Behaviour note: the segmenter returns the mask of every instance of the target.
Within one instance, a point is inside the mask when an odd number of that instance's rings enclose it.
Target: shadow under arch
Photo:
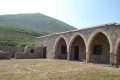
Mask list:
[[[69,46],[69,50],[70,60],[74,60],[85,61],[86,57],[86,52],[85,54],[86,48],[86,41],[83,35],[79,33],[78,33],[74,35],[73,35],[71,39],[70,38]]]
[[[63,36],[59,36],[56,40],[54,46],[54,58],[57,59],[67,59],[67,54],[68,44],[67,39]]]
[[[105,31],[99,30],[97,31],[96,31],[93,33],[92,34],[89,39],[88,42],[86,51],[89,57],[89,62],[102,63],[108,63],[106,64],[110,63],[110,53],[112,50],[112,42],[109,36]],[[107,54],[108,55],[102,53],[105,53],[105,49],[108,49],[106,50]],[[94,54],[94,57],[91,58],[91,56],[93,56]],[[96,41],[93,40],[96,39]],[[100,37],[101,36],[103,37]],[[96,43],[98,44],[95,44]],[[98,49],[100,50],[97,50]]]

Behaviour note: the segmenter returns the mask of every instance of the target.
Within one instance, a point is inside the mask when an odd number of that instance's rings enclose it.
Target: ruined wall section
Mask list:
[[[29,59],[42,58],[42,51],[41,47],[29,47],[31,48],[27,48],[25,51],[25,48],[23,53],[23,51],[21,52],[16,52],[15,54],[15,58],[18,59]],[[32,51],[31,52],[31,50],[32,50]]]
[[[0,46],[0,52],[3,52],[4,54],[1,53],[1,54],[6,56],[8,54],[9,58],[14,58],[15,57],[15,53],[18,52],[20,52],[24,50],[24,47],[18,47],[6,46]],[[5,54],[6,52],[7,54]]]

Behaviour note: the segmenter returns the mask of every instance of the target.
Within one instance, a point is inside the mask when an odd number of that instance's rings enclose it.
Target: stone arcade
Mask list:
[[[45,57],[51,59],[59,59],[72,60],[83,61],[89,63],[95,63],[108,64],[115,65],[120,64],[120,24],[116,23],[112,23],[110,24],[106,24],[97,26],[93,26],[90,28],[78,30],[75,30],[58,33],[48,35],[40,37],[37,37],[35,40],[35,47],[41,47],[42,49],[42,53],[43,57]]]

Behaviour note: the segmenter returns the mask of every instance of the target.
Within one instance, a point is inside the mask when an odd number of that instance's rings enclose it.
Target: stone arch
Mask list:
[[[73,36],[72,37],[70,40],[69,47],[69,55],[71,60],[76,60],[85,61],[86,57],[86,52],[85,54],[86,48],[86,41],[83,35],[79,33],[78,33]],[[77,57],[77,58],[76,59],[76,57]]]
[[[34,53],[34,49],[33,46],[29,45],[24,48],[24,53]]]
[[[118,38],[118,41],[117,39],[115,49],[116,59],[116,64],[120,65],[120,38]]]
[[[112,43],[110,38],[108,34],[104,31],[95,31],[90,37],[88,41],[87,50],[86,51],[89,56],[89,61],[95,63],[110,63],[110,53],[112,50]]]
[[[61,36],[57,38],[55,42],[54,49],[54,54],[56,59],[67,59],[67,54],[68,44],[67,39],[63,36]]]

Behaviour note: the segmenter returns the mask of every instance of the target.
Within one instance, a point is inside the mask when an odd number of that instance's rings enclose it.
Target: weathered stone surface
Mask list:
[[[26,53],[22,52],[18,52],[15,54],[15,58],[18,59],[32,59],[37,58],[41,58],[40,54],[36,53]]]
[[[87,59],[86,63],[87,62],[98,63],[108,63],[112,64],[115,63],[120,63],[120,57],[118,54],[117,57],[118,58],[112,57],[112,55],[120,53],[120,51],[118,51],[118,47],[120,42],[120,24],[114,23],[110,23],[112,24],[106,24],[97,26],[93,26],[92,28],[83,29],[79,30],[75,30],[64,32],[52,34],[46,36],[38,37],[35,40],[35,47],[47,47],[47,58],[54,59],[59,52],[57,48],[58,48],[58,41],[59,43],[60,38],[63,38],[65,41],[67,48],[67,59],[70,60],[71,58],[74,59],[74,53],[72,56],[73,50],[71,50],[71,46],[74,47],[76,45],[80,47],[79,56],[79,60],[82,61],[81,59],[84,58],[82,59]],[[96,45],[102,45],[102,51],[101,55],[94,55],[93,52],[93,46]],[[75,40],[76,38],[76,36],[80,36],[82,39]],[[59,46],[63,46],[61,45],[63,44],[59,45]],[[84,61],[86,60],[82,60]],[[113,53],[110,53],[111,52]],[[88,58],[85,58],[86,57]]]
[[[18,52],[22,52],[24,48],[22,47],[18,47],[6,46],[0,46],[0,50],[1,54],[3,52],[9,53],[10,57],[10,58],[14,58],[15,57],[15,53]]]
[[[27,46],[23,49],[25,50],[21,52],[16,52],[15,54],[15,58],[18,59],[31,59],[38,58],[42,58],[43,54],[42,56],[42,51],[41,47],[37,47]]]
[[[11,57],[10,53],[8,52],[0,52],[0,59],[10,59]]]

